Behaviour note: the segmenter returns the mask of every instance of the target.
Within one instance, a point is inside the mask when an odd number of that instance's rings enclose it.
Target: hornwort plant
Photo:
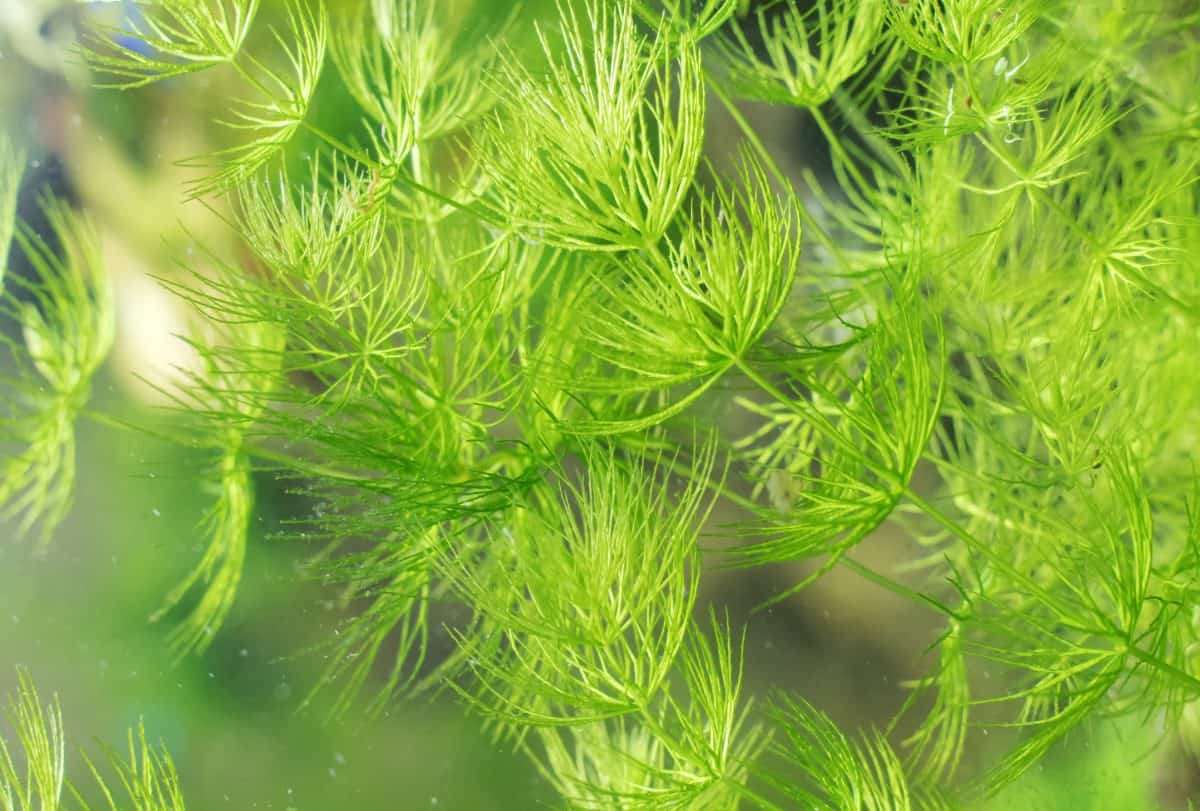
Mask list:
[[[1054,0],[582,0],[518,14],[487,1],[375,0],[349,9],[291,0],[282,26],[256,41],[257,0],[162,0],[145,4],[132,32],[95,31],[82,50],[98,84],[127,90],[208,70],[235,73],[247,92],[229,111],[230,145],[197,161],[209,170],[185,194],[226,208],[246,255],[210,257],[173,290],[195,310],[186,380],[162,387],[178,412],[164,433],[211,452],[207,551],[165,604],[186,614],[169,639],[181,657],[209,646],[236,597],[254,508],[254,473],[283,477],[321,504],[302,529],[355,613],[334,640],[324,683],[338,711],[360,703],[379,711],[410,694],[449,687],[499,736],[526,751],[571,809],[911,809],[969,807],[1002,790],[1072,732],[1117,716],[1136,716],[1200,749],[1200,370],[1199,11],[1185,0],[1101,3]],[[859,575],[864,600],[883,589],[917,604],[940,622],[928,669],[891,727],[849,736],[799,695],[746,695],[741,624],[720,607],[697,610],[699,583],[712,568],[769,566],[815,560],[774,603],[839,567]],[[17,529],[47,540],[71,505],[76,419],[91,417],[89,386],[113,342],[114,302],[92,231],[82,216],[47,202],[55,243],[18,224],[15,239],[35,273],[9,279],[6,309],[24,335],[4,397],[0,506]],[[61,717],[24,683],[11,712],[30,772],[0,749],[0,803],[6,809],[57,808],[65,787]],[[801,108],[820,130],[829,171],[785,172],[738,100]],[[138,734],[115,765],[136,809],[183,808],[171,760]],[[322,75],[334,69],[359,116],[341,132],[314,124],[308,111]],[[878,570],[855,555],[859,544],[883,525],[901,528],[918,553],[900,570]],[[970,729],[1012,729],[1007,750],[980,768],[960,768]],[[1,148],[0,237],[7,245],[22,154]],[[431,607],[458,602],[451,655],[430,655]],[[742,147],[729,161],[704,150],[714,115],[740,127]],[[716,506],[739,520],[704,523]]]

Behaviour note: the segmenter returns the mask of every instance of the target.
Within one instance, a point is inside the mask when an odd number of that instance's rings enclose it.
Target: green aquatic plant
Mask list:
[[[0,336],[0,341],[12,348],[19,363],[5,382],[12,396],[0,409],[0,438],[25,446],[0,462],[0,515],[17,520],[19,529],[27,532],[37,527],[44,543],[69,509],[75,474],[75,420],[89,399],[91,382],[111,347],[115,326],[111,285],[102,267],[94,232],[87,222],[58,203],[48,201],[44,211],[59,243],[56,249],[30,228],[19,229],[16,240],[32,269],[32,279],[12,278],[9,297],[0,303],[0,309],[20,325],[24,345],[19,347],[9,336]],[[24,291],[31,300],[19,301],[13,291]]]
[[[1195,466],[1200,418],[1200,111],[1190,77],[1200,76],[1200,13],[1179,2],[1081,4],[1052,0],[823,0],[792,2],[580,0],[518,14],[484,1],[370,0],[347,8],[290,0],[264,39],[253,0],[158,0],[116,41],[99,29],[83,50],[100,84],[128,89],[221,69],[246,90],[225,124],[229,143],[191,163],[209,172],[185,191],[224,213],[241,253],[206,247],[188,277],[165,282],[196,314],[185,338],[198,360],[178,384],[161,384],[175,412],[160,434],[208,454],[207,551],[156,616],[183,614],[170,639],[178,656],[207,648],[234,606],[246,556],[256,477],[278,476],[316,505],[293,535],[319,547],[312,568],[340,592],[350,617],[327,646],[328,666],[308,701],[381,712],[413,692],[449,688],[500,737],[525,751],[568,806],[583,809],[909,809],[966,807],[1003,792],[1070,735],[1123,716],[1152,721],[1194,743],[1200,735],[1200,477]],[[711,569],[785,565],[813,562],[764,603],[773,605],[837,569],[859,575],[864,600],[884,591],[912,603],[940,627],[893,723],[851,736],[799,696],[756,697],[744,674],[743,630],[722,610],[700,622],[700,584]],[[47,203],[60,249],[20,227],[16,241],[35,269],[4,307],[23,329],[0,430],[16,450],[0,464],[0,514],[48,534],[70,507],[76,417],[89,417],[88,388],[109,347],[114,313],[87,218]],[[23,783],[5,750],[6,809],[62,793],[61,722],[25,689],[14,719],[33,770]],[[794,176],[737,103],[742,98],[797,108],[821,133],[819,152]],[[138,808],[181,807],[169,761],[137,736],[119,774]],[[905,565],[880,570],[858,552],[882,527],[903,532]],[[353,123],[334,130],[311,112],[324,87],[335,86],[358,107]],[[22,158],[0,147],[0,237],[7,237]],[[429,644],[436,607],[455,603],[449,654]],[[732,163],[708,148],[715,118],[741,133]],[[978,732],[994,730],[1006,749],[971,758]],[[712,527],[715,506],[740,511],[732,526]]]
[[[17,697],[9,697],[4,712],[13,730],[15,746],[0,736],[0,807],[7,811],[46,811],[103,809],[141,811],[184,811],[186,806],[172,760],[165,748],[149,744],[142,723],[128,732],[126,756],[110,748],[106,752],[108,767],[116,779],[106,779],[99,765],[84,752],[83,757],[91,775],[95,794],[104,799],[102,804],[84,799],[82,784],[76,784],[67,777],[67,743],[62,711],[57,697],[44,706],[28,673],[19,669]]]

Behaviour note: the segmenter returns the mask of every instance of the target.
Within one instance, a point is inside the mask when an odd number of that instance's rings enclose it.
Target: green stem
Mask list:
[[[841,163],[851,174],[854,180],[861,189],[868,189],[873,185],[868,183],[859,170],[856,164],[851,158],[841,141],[834,132],[819,106],[815,105],[808,109],[811,116],[824,136],[835,158],[840,159]]]
[[[832,98],[840,113],[881,161],[889,164],[890,168],[898,174],[904,174],[906,166],[899,151],[889,145],[886,140],[874,132],[860,109],[855,104],[844,89],[839,89],[834,92]]]
[[[250,457],[277,463],[288,469],[308,475],[317,476],[338,480],[369,481],[372,477],[343,471],[324,465],[307,461],[286,453],[272,449],[260,444],[254,445],[246,444],[243,451]],[[84,409],[78,412],[79,416],[100,425],[150,437],[169,444],[186,447],[187,443],[181,441],[179,436],[150,428],[142,424],[135,424],[114,416],[89,409]],[[217,447],[210,442],[206,447]]]
[[[157,431],[144,425],[136,425],[111,415],[89,409],[82,409],[77,412],[78,416],[102,426],[147,436],[172,444],[180,444],[178,438],[161,431]]]
[[[940,614],[952,619],[959,619],[954,611],[939,601],[921,592],[915,590],[870,568],[846,555],[841,559],[844,566],[864,579],[916,605],[931,609]]]
[[[381,170],[383,167],[381,163],[360,150],[347,144],[311,122],[304,120],[300,124],[314,135],[336,150],[366,167],[375,170]]]
[[[1126,652],[1138,660],[1171,676],[1181,683],[1200,694],[1200,680],[1184,671],[1134,645],[1130,644],[1125,648]]]

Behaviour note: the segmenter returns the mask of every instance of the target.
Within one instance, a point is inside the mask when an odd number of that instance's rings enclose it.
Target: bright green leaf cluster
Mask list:
[[[537,241],[565,248],[604,251],[632,250],[655,243],[662,237],[687,193],[699,162],[703,140],[704,92],[701,58],[694,41],[649,38],[638,31],[630,3],[587,2],[582,20],[570,6],[563,6],[562,46],[540,34],[548,66],[544,80],[510,55],[498,89],[502,107],[485,130],[484,158],[497,196],[497,211],[512,227]]]
[[[497,528],[481,559],[451,545],[448,551],[449,574],[482,618],[479,641],[466,640],[482,687],[475,699],[485,712],[511,723],[577,723],[631,712],[643,707],[659,692],[687,635],[696,594],[696,521],[705,512],[703,478],[690,484],[686,492],[672,495],[659,472],[637,470],[640,461],[622,462],[605,450],[588,450],[583,457],[588,474],[582,486],[564,483],[558,498],[538,510],[514,515],[514,525]],[[569,517],[578,509],[579,522]]]

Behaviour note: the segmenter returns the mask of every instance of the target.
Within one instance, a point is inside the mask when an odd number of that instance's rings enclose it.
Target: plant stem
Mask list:
[[[339,481],[368,481],[373,477],[356,474],[303,460],[296,456],[272,449],[260,444],[254,445],[246,444],[243,451],[251,457],[274,462],[289,470]],[[146,436],[177,446],[186,446],[179,436],[150,428],[143,424],[135,424],[109,414],[89,409],[84,409],[79,412],[79,416],[100,425]],[[206,445],[193,445],[193,447],[218,447],[210,443]]]

